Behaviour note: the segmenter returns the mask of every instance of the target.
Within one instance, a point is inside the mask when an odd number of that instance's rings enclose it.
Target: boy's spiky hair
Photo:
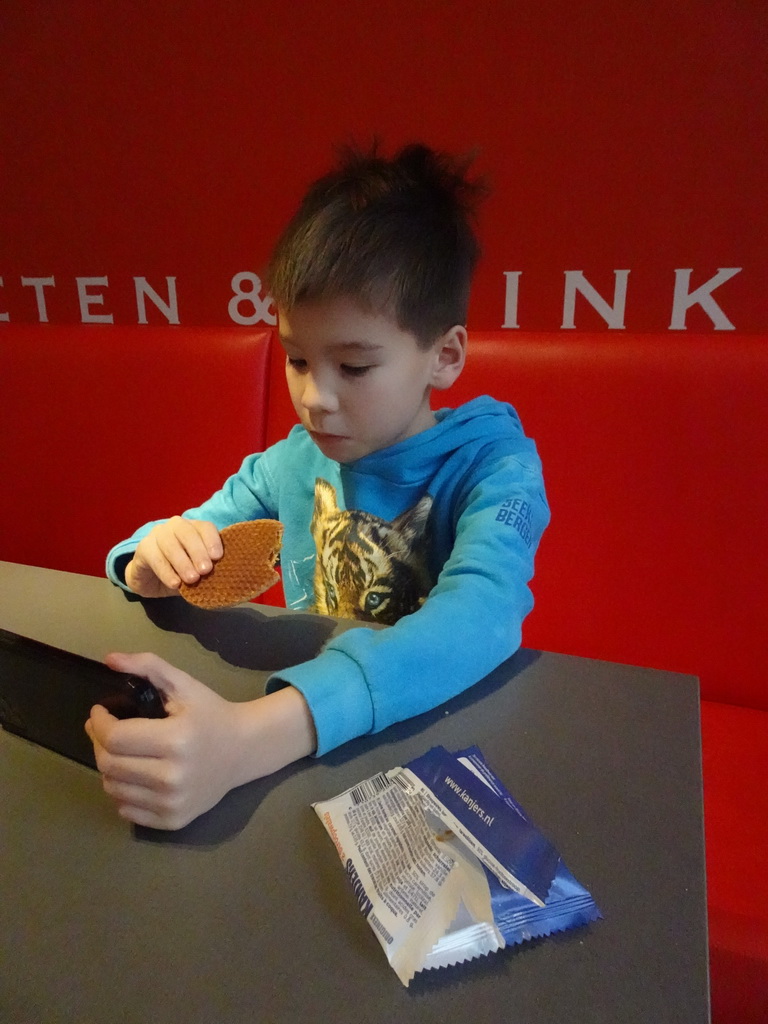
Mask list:
[[[297,211],[278,240],[267,271],[268,289],[278,308],[289,310],[299,303],[349,297],[371,312],[390,314],[402,329],[412,332],[426,347],[452,326],[466,323],[471,278],[481,252],[474,230],[476,207],[488,190],[483,181],[467,177],[472,157],[460,158],[437,152],[420,143],[407,145],[389,159],[380,155],[377,142],[365,153],[353,147],[342,149],[337,167],[311,185]]]

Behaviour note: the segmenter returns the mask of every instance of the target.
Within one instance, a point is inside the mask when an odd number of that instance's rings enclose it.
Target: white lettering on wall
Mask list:
[[[699,304],[710,318],[716,330],[734,330],[734,326],[728,319],[721,308],[712,297],[712,291],[738,273],[743,268],[719,268],[716,275],[692,292],[688,292],[692,269],[676,269],[675,285],[670,330],[686,330],[686,312],[693,305]]]
[[[506,280],[505,293],[504,320],[502,328],[518,329],[519,325],[517,321],[518,309],[519,280],[521,275],[521,271],[505,271],[504,274]]]
[[[32,286],[35,290],[38,313],[38,319],[40,323],[48,323],[48,318],[44,290],[45,287],[55,287],[55,277],[38,278],[26,277],[21,277],[21,284],[28,287]]]
[[[262,282],[258,275],[251,272],[242,272],[235,275],[232,279],[231,284],[233,295],[228,304],[228,310],[230,318],[233,322],[246,326],[251,326],[257,323],[264,323],[271,326],[275,326],[277,322],[276,315],[269,310],[272,303],[271,297],[267,296],[262,299],[261,294]],[[252,308],[252,313],[247,315],[240,312],[240,307],[243,302]],[[250,284],[248,288],[244,289],[244,284]]]
[[[576,328],[576,306],[578,294],[601,316],[609,329],[624,330],[627,299],[629,270],[613,270],[615,281],[612,299],[602,296],[586,278],[581,270],[565,271],[561,329],[572,330]],[[712,294],[715,290],[743,269],[731,267],[718,269],[716,274],[691,291],[692,269],[676,269],[669,330],[686,330],[687,311],[697,305],[707,314],[715,330],[736,330]],[[244,327],[262,324],[273,327],[277,321],[273,299],[263,292],[262,280],[257,274],[244,270],[231,278],[232,295],[228,302],[229,320]],[[162,295],[150,284],[147,276],[134,276],[132,280],[138,323],[145,326],[148,322],[147,300],[160,312],[169,324],[180,325],[177,276],[165,276],[167,295]],[[82,277],[75,277],[82,323],[114,323],[114,315],[103,311],[106,302],[109,277]],[[34,290],[39,323],[49,323],[48,299],[55,309],[63,295],[54,276],[21,276],[21,286]],[[519,305],[522,271],[504,271],[504,314],[502,329],[520,330]],[[15,314],[4,311],[0,313],[0,323],[8,323]],[[124,287],[132,279],[126,278],[120,281]],[[537,316],[544,316],[546,311],[538,309]],[[57,290],[51,295],[45,291],[49,288]],[[0,275],[0,290],[5,279]],[[218,323],[224,312],[219,310]]]
[[[168,323],[176,325],[180,324],[178,309],[178,302],[176,290],[176,276],[165,276],[168,290],[168,299],[166,303],[149,284],[146,277],[134,277],[138,320],[138,324],[147,324],[146,303],[146,297],[163,313]]]
[[[77,277],[76,279],[82,323],[113,323],[113,314],[96,314],[90,312],[90,306],[104,305],[104,294],[91,294],[88,290],[89,286],[102,287],[108,287],[108,277]]]
[[[581,294],[605,321],[609,329],[623,330],[625,326],[624,321],[629,270],[614,270],[615,279],[613,305],[609,304],[586,279],[582,271],[565,271],[565,285],[562,329],[575,329],[575,303],[577,291]]]

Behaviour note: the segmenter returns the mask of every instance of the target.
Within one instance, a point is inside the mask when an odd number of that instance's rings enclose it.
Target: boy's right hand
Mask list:
[[[134,592],[143,597],[150,598],[171,596],[176,594],[182,581],[192,583],[211,572],[214,562],[223,556],[223,548],[218,529],[212,522],[192,520],[176,516],[156,526],[140,542],[125,571],[126,584]]]

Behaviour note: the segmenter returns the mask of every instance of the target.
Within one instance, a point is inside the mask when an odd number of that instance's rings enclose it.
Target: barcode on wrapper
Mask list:
[[[362,782],[357,786],[351,790],[349,794],[353,804],[358,805],[378,795],[390,786],[390,781],[385,774],[381,773]]]

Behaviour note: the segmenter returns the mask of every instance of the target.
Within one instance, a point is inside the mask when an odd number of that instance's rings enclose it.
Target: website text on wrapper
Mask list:
[[[490,827],[493,823],[494,817],[486,812],[466,791],[449,776],[445,776],[444,782],[466,805],[469,809],[478,816],[482,823]]]

